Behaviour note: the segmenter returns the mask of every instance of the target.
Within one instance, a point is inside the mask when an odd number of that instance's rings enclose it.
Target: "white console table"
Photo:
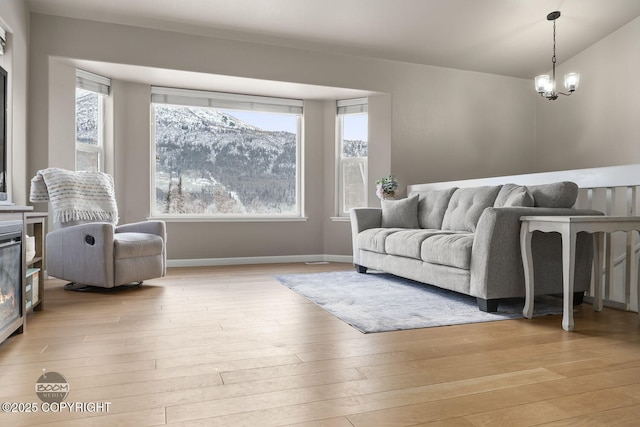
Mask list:
[[[573,309],[574,277],[575,267],[575,251],[576,237],[579,232],[586,232],[594,235],[594,294],[593,309],[599,312],[602,308],[602,295],[601,291],[602,275],[602,264],[605,234],[617,231],[631,232],[635,230],[640,232],[640,216],[524,216],[520,218],[522,222],[520,239],[525,277],[526,298],[523,314],[526,318],[532,318],[535,293],[534,289],[533,262],[531,254],[531,243],[532,233],[535,231],[560,233],[562,237],[563,275],[563,318],[562,325],[564,330],[569,331],[574,330]],[[640,307],[640,292],[638,301]]]

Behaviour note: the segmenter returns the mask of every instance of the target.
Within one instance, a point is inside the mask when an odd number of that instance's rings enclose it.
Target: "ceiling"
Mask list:
[[[529,79],[550,69],[552,50],[552,25],[545,17],[550,11],[561,10],[562,16],[557,22],[557,54],[559,63],[573,56],[640,15],[640,0],[107,0],[26,0],[33,12],[109,22],[304,49],[393,60],[483,72]]]
[[[276,81],[270,81],[224,75],[216,75],[187,71],[154,68],[124,64],[108,63],[74,59],[60,58],[81,69],[124,81],[134,82],[164,87],[177,87],[185,89],[217,91],[233,93],[297,99],[318,100],[348,99],[366,97],[375,92],[354,89]]]

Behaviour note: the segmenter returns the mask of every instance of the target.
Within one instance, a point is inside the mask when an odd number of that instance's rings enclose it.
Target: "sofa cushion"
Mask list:
[[[492,207],[502,186],[481,186],[483,187],[459,188],[453,193],[444,216],[442,227],[443,230],[450,230],[474,232],[478,221],[485,208]]]
[[[474,237],[474,233],[453,233],[451,234],[443,234],[433,235],[423,241],[421,248],[421,257],[423,261],[430,263],[465,269],[470,269],[471,254]]]
[[[371,229],[367,229],[359,233],[357,238],[358,240],[358,248],[378,253],[385,253],[385,240],[389,235],[403,230],[398,228],[373,228]]]
[[[122,259],[140,257],[159,255],[162,254],[163,246],[163,241],[161,237],[154,234],[131,232],[127,232],[123,233],[116,233],[114,236],[114,259]]]
[[[417,196],[407,198],[398,200],[382,200],[382,218],[381,225],[385,228],[418,228],[418,204],[419,200]]]
[[[385,252],[390,255],[394,255],[421,260],[421,248],[423,241],[432,236],[438,234],[451,234],[451,231],[445,231],[434,229],[413,229],[411,230],[403,230],[387,235],[385,242]]]
[[[578,187],[576,183],[565,181],[550,184],[527,186],[534,199],[534,206],[538,207],[561,208],[571,208],[576,202],[578,194]]]
[[[534,207],[534,199],[527,187],[514,184],[504,184],[500,190],[494,203],[494,207]]]
[[[418,214],[419,227],[425,229],[440,229],[442,226],[443,218],[452,194],[455,192],[456,188],[452,188],[444,190],[439,190],[416,192],[409,193],[409,196],[417,195],[419,197]]]

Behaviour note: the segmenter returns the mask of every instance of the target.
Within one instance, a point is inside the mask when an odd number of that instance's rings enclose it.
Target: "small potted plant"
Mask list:
[[[398,187],[398,183],[396,179],[391,175],[381,178],[376,181],[376,194],[381,200],[390,199],[396,199],[396,191]]]

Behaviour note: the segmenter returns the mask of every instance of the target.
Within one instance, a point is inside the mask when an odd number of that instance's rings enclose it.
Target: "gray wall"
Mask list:
[[[23,1],[17,0],[0,1],[0,20],[10,33],[10,54],[0,57],[0,64],[11,72],[10,135],[13,201],[26,204],[29,178],[39,169],[50,166],[73,167],[73,68],[66,59],[72,58],[366,90],[382,93],[370,101],[370,116],[382,118],[371,122],[370,205],[378,204],[373,193],[373,180],[390,172],[397,176],[402,184],[635,163],[640,163],[639,83],[636,76],[640,75],[640,17],[557,67],[559,74],[575,70],[582,74],[581,88],[571,97],[549,102],[534,95],[530,80],[395,62],[328,54],[71,19],[32,15],[32,23]],[[169,256],[174,259],[317,254],[350,254],[348,223],[331,221],[335,175],[333,170],[334,142],[333,104],[310,100],[305,107],[318,117],[307,124],[309,167],[306,174],[308,223],[170,223]],[[149,159],[148,86],[115,80],[113,101],[114,105],[113,156],[106,169],[115,175],[123,221],[143,220],[149,214]]]
[[[0,56],[0,65],[8,71],[9,78],[7,122],[7,130],[9,157],[8,169],[10,173],[9,192],[13,202],[19,205],[24,205],[27,201],[28,182],[30,177],[27,177],[27,103],[29,27],[29,15],[23,0],[3,0],[0,4],[0,23],[7,32],[8,38],[5,55]]]
[[[535,102],[530,97],[530,81],[472,72],[276,47],[111,24],[33,14],[31,38],[31,96],[31,123],[38,125],[29,142],[31,151],[52,154],[51,159],[41,155],[31,157],[30,174],[43,167],[60,166],[51,162],[61,145],[72,146],[73,142],[53,137],[67,131],[54,128],[69,126],[64,117],[72,106],[60,104],[57,95],[43,104],[43,93],[50,97],[56,92],[51,66],[60,71],[55,58],[70,58],[263,79],[365,90],[379,93],[382,100],[373,110],[391,116],[391,120],[372,120],[381,141],[371,154],[370,182],[391,171],[399,179],[401,186],[411,183],[533,171]],[[168,252],[171,259],[324,254],[347,255],[351,253],[348,224],[329,220],[330,210],[323,201],[333,200],[333,162],[330,153],[334,145],[334,135],[324,119],[326,107],[321,101],[308,101],[304,112],[318,118],[305,123],[305,156],[306,222],[260,223],[173,222],[168,225],[170,238]],[[149,163],[148,90],[143,85],[121,82],[114,87],[115,123],[115,178],[124,222],[143,219],[149,214]],[[372,185],[370,198],[372,205],[376,203]]]

